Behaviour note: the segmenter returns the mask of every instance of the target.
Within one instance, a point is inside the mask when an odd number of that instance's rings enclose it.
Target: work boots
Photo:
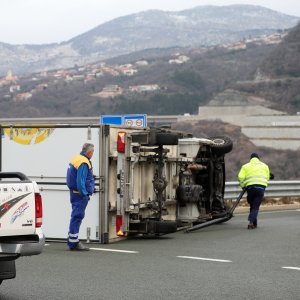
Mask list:
[[[256,227],[252,224],[248,224],[248,229],[255,229]]]
[[[80,241],[76,246],[76,247],[69,250],[74,251],[87,251],[91,250],[89,248],[84,246]]]

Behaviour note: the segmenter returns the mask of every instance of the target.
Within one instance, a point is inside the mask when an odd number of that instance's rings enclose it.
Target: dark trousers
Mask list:
[[[79,234],[80,226],[85,215],[85,210],[87,206],[88,202],[88,200],[84,199],[78,194],[71,192],[70,191],[72,210],[70,224],[69,226],[68,243],[69,248],[71,249],[75,248],[79,241]]]
[[[250,207],[250,212],[248,218],[249,223],[256,225],[257,225],[257,218],[260,206],[262,201],[264,197],[264,193],[265,189],[262,187],[258,187],[252,186],[247,188],[247,202],[249,203]]]

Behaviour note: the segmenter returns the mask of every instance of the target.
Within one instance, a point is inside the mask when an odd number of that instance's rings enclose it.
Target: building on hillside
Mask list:
[[[150,84],[148,85],[143,85],[129,86],[129,91],[132,92],[139,92],[137,93],[144,92],[150,92],[155,91],[160,89],[159,85],[157,84]]]
[[[8,71],[6,76],[4,78],[0,79],[0,87],[13,84],[16,84],[18,80],[18,77],[14,75],[13,75],[12,71]]]
[[[85,82],[89,82],[95,80],[95,75],[93,73],[89,73],[86,75]]]
[[[136,72],[137,74],[138,70],[134,69],[132,65],[133,64],[124,64],[126,65],[121,65],[117,67],[116,67],[121,74],[124,75],[129,76],[133,76]]]
[[[80,81],[84,81],[85,79],[85,75],[73,75],[72,79],[75,80]]]
[[[15,101],[25,101],[31,98],[32,97],[32,93],[26,92],[24,93],[20,93],[15,96]]]
[[[11,85],[9,89],[10,93],[14,93],[18,91],[20,91],[21,88],[20,85]]]
[[[169,60],[169,64],[181,64],[185,63],[190,60],[190,58],[184,55],[180,55],[178,56],[174,59]]]
[[[112,67],[107,65],[103,65],[102,67],[101,65],[100,72],[102,72],[104,74],[108,74],[112,76],[118,76],[120,75],[119,71],[116,70]]]
[[[113,98],[115,97],[123,94],[123,89],[117,85],[106,85],[102,90],[102,91],[93,95],[102,98]]]
[[[12,71],[8,71],[6,76],[5,79],[7,82],[12,82],[16,83],[18,81],[18,77],[14,75],[13,75]]]
[[[47,83],[40,83],[42,84],[38,84],[35,88],[36,91],[42,91],[46,89],[47,89],[48,85]]]
[[[65,77],[69,74],[64,70],[60,70],[56,71],[56,72],[53,76],[58,79],[63,78],[67,78]]]
[[[145,66],[149,65],[149,64],[147,60],[138,60],[140,61],[136,61],[135,64],[138,66]]]
[[[245,42],[237,42],[233,44],[228,46],[227,48],[230,50],[243,50],[247,48],[247,46]]]

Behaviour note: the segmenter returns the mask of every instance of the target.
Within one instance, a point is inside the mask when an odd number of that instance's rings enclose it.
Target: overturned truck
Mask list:
[[[193,226],[225,217],[229,210],[224,203],[225,171],[224,155],[232,150],[232,142],[226,135],[208,138],[196,138],[188,134],[161,128],[139,128],[93,124],[44,124],[18,124],[14,123],[1,125],[0,158],[0,171],[17,171],[28,174],[29,178],[37,182],[43,195],[44,213],[44,231],[47,239],[65,239],[67,235],[69,218],[71,211],[67,186],[65,182],[66,168],[71,157],[80,151],[84,142],[92,142],[95,146],[95,152],[92,160],[94,173],[96,177],[96,193],[92,196],[86,212],[86,216],[81,227],[80,239],[97,242],[105,243],[132,235],[159,235],[173,232],[179,229]]]

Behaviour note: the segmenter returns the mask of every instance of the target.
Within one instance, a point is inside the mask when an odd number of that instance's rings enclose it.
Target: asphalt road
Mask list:
[[[88,252],[69,252],[65,244],[49,242],[42,255],[17,259],[17,278],[3,282],[0,288],[0,300],[81,299],[237,299],[270,299],[275,300],[300,299],[300,210],[278,212],[260,212],[259,228],[252,230],[246,230],[246,214],[239,214],[228,222],[189,233],[178,232],[158,238],[136,238],[106,245],[93,244],[89,246],[96,249]],[[109,249],[130,251],[128,252],[114,252]]]

